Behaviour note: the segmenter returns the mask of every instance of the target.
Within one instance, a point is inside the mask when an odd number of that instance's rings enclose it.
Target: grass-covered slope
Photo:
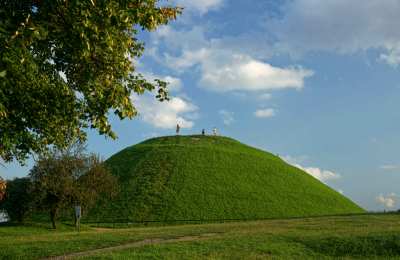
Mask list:
[[[121,190],[119,196],[113,201],[106,201],[90,213],[91,217],[98,220],[125,219],[132,221],[206,220],[275,218],[356,213],[364,212],[361,208],[348,199],[299,169],[288,164],[275,155],[250,147],[230,138],[209,136],[171,136],[151,139],[125,149],[114,155],[106,161],[107,166],[120,180]]]

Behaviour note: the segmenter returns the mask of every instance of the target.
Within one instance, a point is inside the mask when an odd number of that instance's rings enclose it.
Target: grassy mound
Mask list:
[[[149,221],[204,220],[277,218],[357,213],[365,212],[361,208],[345,197],[299,169],[288,164],[275,155],[248,146],[229,138],[209,136],[171,136],[151,139],[125,149],[112,156],[106,162],[112,173],[119,177],[121,192],[114,201],[103,201],[91,213],[89,218],[101,221],[110,220]]]

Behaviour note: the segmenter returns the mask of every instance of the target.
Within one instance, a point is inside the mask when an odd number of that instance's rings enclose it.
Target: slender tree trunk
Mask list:
[[[57,208],[52,208],[50,211],[50,217],[52,224],[52,228],[55,229],[56,229],[56,220],[57,212]]]

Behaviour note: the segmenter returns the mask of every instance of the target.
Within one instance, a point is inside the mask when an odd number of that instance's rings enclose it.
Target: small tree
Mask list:
[[[53,228],[56,228],[56,219],[58,218],[60,210],[72,208],[76,204],[80,204],[87,210],[94,205],[98,197],[102,194],[112,194],[116,186],[116,181],[115,177],[111,175],[103,165],[98,156],[92,154],[90,155],[84,153],[84,147],[81,145],[77,145],[67,150],[61,151],[55,150],[50,155],[40,158],[31,171],[29,176],[32,180],[34,193],[39,207],[48,210]]]
[[[30,179],[25,177],[26,178],[16,178],[13,180],[7,182],[7,184],[3,201],[1,201],[0,208],[6,211],[8,216],[11,221],[23,222],[32,210],[33,208],[33,203],[31,189],[31,183]]]

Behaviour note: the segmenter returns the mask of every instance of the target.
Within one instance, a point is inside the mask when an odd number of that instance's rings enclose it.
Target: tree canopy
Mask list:
[[[78,143],[70,147],[66,150],[54,150],[48,155],[39,159],[31,170],[29,176],[32,182],[32,196],[38,209],[46,210],[50,213],[50,217],[53,227],[56,228],[56,220],[61,209],[65,210],[72,209],[74,205],[81,205],[84,210],[89,210],[95,203],[100,196],[111,198],[117,191],[117,179],[111,175],[97,156],[93,154],[86,154],[82,145]]]
[[[110,126],[108,115],[110,110],[121,119],[137,116],[137,111],[130,98],[133,93],[142,94],[146,91],[158,90],[156,98],[161,101],[168,99],[168,95],[165,82],[158,80],[149,83],[135,71],[134,60],[141,56],[145,45],[136,38],[139,30],[152,30],[176,18],[182,9],[172,6],[161,6],[157,0],[4,0],[0,2],[0,157],[5,161],[18,160],[22,162],[29,153],[39,153],[44,151],[50,146],[64,147],[72,140],[78,138],[82,140],[86,139],[85,128],[96,128],[99,133],[113,138],[117,137]]]

